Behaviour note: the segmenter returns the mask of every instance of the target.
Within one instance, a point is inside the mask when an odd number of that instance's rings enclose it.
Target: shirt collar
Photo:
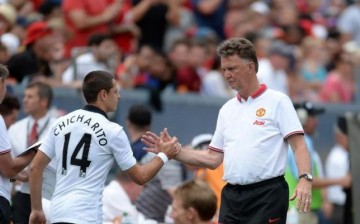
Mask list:
[[[89,105],[85,105],[83,109],[87,111],[98,113],[102,115],[106,118],[109,119],[106,113],[98,107],[93,105],[87,104]]]
[[[258,97],[267,90],[267,88],[266,84],[261,84],[259,88],[251,95],[248,97],[252,97],[250,98],[254,99]],[[243,100],[238,92],[237,96],[237,100],[238,99],[240,103],[242,103],[244,99]]]
[[[41,129],[45,124],[46,126],[50,118],[50,113],[49,111],[45,114],[46,115],[37,120],[38,128],[40,128]],[[35,122],[35,120],[31,115],[30,117],[29,115],[30,127],[32,127]]]

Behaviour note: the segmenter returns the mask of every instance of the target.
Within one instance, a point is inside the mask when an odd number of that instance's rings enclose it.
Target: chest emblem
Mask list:
[[[256,116],[259,117],[263,117],[265,115],[266,111],[264,108],[261,108],[256,111]]]

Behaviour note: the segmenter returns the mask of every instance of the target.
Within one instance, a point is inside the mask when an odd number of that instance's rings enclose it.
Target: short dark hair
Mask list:
[[[151,125],[152,119],[152,114],[150,108],[142,104],[137,104],[139,105],[132,105],[129,110],[128,115],[128,120],[134,125],[140,128],[146,127],[150,125]]]
[[[202,181],[198,180],[193,180],[186,182],[179,186],[175,191],[174,196],[180,198],[182,202],[183,207],[186,209],[193,207],[198,213],[202,221],[207,221],[211,220],[214,216],[216,212],[217,208],[217,199],[215,194],[208,184]]]
[[[113,77],[109,72],[100,70],[96,70],[88,73],[85,77],[83,82],[82,89],[84,97],[87,102],[88,103],[92,103],[96,102],[97,98],[98,95],[101,90],[106,90],[104,91],[109,92],[113,86]]]
[[[240,58],[252,61],[255,65],[255,71],[258,72],[258,62],[255,47],[248,39],[244,38],[231,38],[233,39],[229,39],[222,42],[217,49],[217,52],[220,57],[227,57],[235,55],[239,56]]]
[[[6,116],[10,114],[15,110],[20,110],[20,103],[19,99],[15,96],[10,94],[6,94],[4,98],[4,99],[0,105],[0,113],[2,116]]]
[[[9,71],[5,65],[0,64],[0,78],[7,78],[9,75]]]
[[[26,87],[26,89],[34,88],[38,88],[38,92],[40,99],[47,99],[48,103],[47,108],[49,109],[51,106],[53,98],[53,94],[52,87],[49,85],[43,82],[36,81],[29,83]]]

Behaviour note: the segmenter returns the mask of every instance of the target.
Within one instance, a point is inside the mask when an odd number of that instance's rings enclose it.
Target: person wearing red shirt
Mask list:
[[[122,6],[123,2],[122,0],[99,0],[95,1],[91,0],[64,0],[62,3],[62,9],[64,13],[65,23],[68,30],[69,35],[66,44],[66,56],[70,57],[72,48],[77,47],[81,47],[86,46],[88,39],[92,34],[99,33],[105,33],[109,31],[107,24],[115,18],[118,14]]]

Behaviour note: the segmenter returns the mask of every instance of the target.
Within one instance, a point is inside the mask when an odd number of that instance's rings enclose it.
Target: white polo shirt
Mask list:
[[[51,200],[51,223],[64,222],[83,224],[89,224],[102,223],[102,194],[108,173],[114,162],[114,158],[122,170],[127,170],[136,164],[136,160],[133,156],[129,141],[122,127],[115,123],[108,120],[105,113],[96,107],[87,105],[84,109],[77,110],[57,120],[44,140],[40,148],[49,158],[55,158],[57,162],[55,191]]]
[[[0,114],[0,155],[4,154],[9,153],[11,152],[11,148],[9,139],[5,123],[2,116]],[[11,184],[10,180],[8,178],[4,177],[0,174],[0,196],[1,196],[5,198],[10,202]]]
[[[244,185],[258,182],[279,176],[284,175],[286,165],[288,144],[286,140],[290,135],[294,134],[303,133],[303,129],[299,121],[298,117],[291,101],[288,96],[280,92],[269,89],[263,84],[258,91],[248,98],[248,100],[241,99],[239,95],[225,103],[220,110],[214,135],[209,147],[212,150],[224,153],[224,180],[232,184],[237,184]]]

